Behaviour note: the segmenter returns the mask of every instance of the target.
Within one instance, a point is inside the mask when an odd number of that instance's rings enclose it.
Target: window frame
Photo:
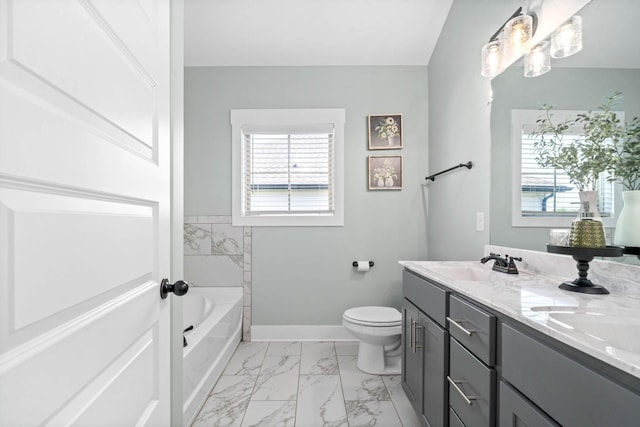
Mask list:
[[[524,125],[535,126],[537,119],[543,114],[543,110],[511,110],[511,144],[512,156],[511,160],[512,172],[512,227],[549,227],[568,228],[576,217],[571,215],[522,216],[522,129]],[[619,213],[617,206],[621,206],[621,190],[618,184],[613,185],[612,215],[608,217],[602,217],[604,227],[615,227]],[[586,111],[562,110],[553,110],[554,118],[559,122],[575,116],[580,113],[586,113]],[[615,112],[619,117],[624,121],[624,112]]]
[[[345,109],[231,109],[230,114],[232,133],[232,225],[237,226],[344,226],[344,133]],[[288,133],[288,129],[309,126],[331,124],[334,130],[333,147],[333,180],[334,210],[333,214],[315,214],[311,213],[250,215],[245,215],[244,211],[243,188],[244,184],[243,153],[244,142],[243,137],[243,129],[257,128],[262,127],[273,129],[281,127]]]

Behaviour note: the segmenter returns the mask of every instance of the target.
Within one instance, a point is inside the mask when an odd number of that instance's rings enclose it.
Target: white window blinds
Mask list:
[[[522,216],[564,216],[575,217],[579,209],[579,190],[569,179],[568,175],[562,170],[540,167],[536,161],[536,155],[534,151],[534,144],[537,138],[530,136],[534,126],[524,126],[521,141],[521,206]],[[602,173],[599,182],[599,204],[598,209],[602,217],[609,217],[613,215],[613,197],[614,189],[613,184],[607,181],[607,173]],[[567,143],[580,137],[579,135],[565,135],[562,141]]]
[[[267,215],[331,215],[335,212],[334,193],[334,126],[330,124],[291,126],[242,126],[243,186],[242,193],[243,211],[245,216]]]

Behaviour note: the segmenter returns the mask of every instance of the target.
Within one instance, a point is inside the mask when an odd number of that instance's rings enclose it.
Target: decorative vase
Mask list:
[[[580,201],[580,208],[577,219],[572,222],[569,238],[569,246],[576,247],[580,247],[597,248],[606,247],[606,242],[604,230],[600,215],[597,208],[598,191],[582,191],[579,193]]]
[[[387,177],[385,181],[385,186],[389,187],[393,187],[394,183],[393,178],[391,177]]]
[[[624,204],[617,221],[614,238],[615,245],[631,247],[640,247],[640,190],[635,190],[631,191],[624,191],[622,194]]]
[[[384,179],[383,178],[379,178],[377,182],[377,186],[380,187],[384,187],[385,183]]]
[[[388,144],[389,146],[393,146],[394,144],[394,137],[395,139],[394,135],[388,135]]]

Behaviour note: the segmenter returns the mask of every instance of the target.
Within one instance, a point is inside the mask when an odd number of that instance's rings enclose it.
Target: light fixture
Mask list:
[[[504,49],[504,53],[507,58],[518,58],[529,49],[529,42],[533,34],[533,18],[529,15],[520,15],[514,17],[507,22],[504,27],[504,40],[505,44]]]
[[[528,50],[530,40],[535,32],[537,22],[534,16],[522,14],[522,6],[511,15],[503,25],[499,28],[482,48],[482,67],[481,72],[482,76],[492,78],[504,71],[505,67],[518,58]]]
[[[536,77],[544,74],[550,70],[550,43],[545,40],[533,47],[524,57],[524,73],[525,77]]]
[[[551,42],[550,53],[553,58],[562,58],[570,56],[578,52],[582,49],[582,21],[581,16],[574,16],[558,28],[550,37]]]
[[[503,63],[502,42],[499,40],[493,40],[484,45],[482,49],[482,67],[481,74],[482,76],[492,78],[499,74],[503,71]]]

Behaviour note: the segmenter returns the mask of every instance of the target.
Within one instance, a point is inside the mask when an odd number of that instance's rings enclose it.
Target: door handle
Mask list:
[[[183,296],[188,292],[189,288],[189,284],[185,281],[179,280],[172,284],[170,284],[168,279],[164,278],[161,282],[160,287],[160,295],[162,299],[167,299],[168,293],[173,292],[177,296]]]
[[[424,327],[425,326],[420,325],[417,321],[415,327],[414,332],[416,336],[414,338],[414,345],[415,349],[419,349],[423,348],[424,332],[423,333]],[[422,339],[417,339],[422,336]]]

